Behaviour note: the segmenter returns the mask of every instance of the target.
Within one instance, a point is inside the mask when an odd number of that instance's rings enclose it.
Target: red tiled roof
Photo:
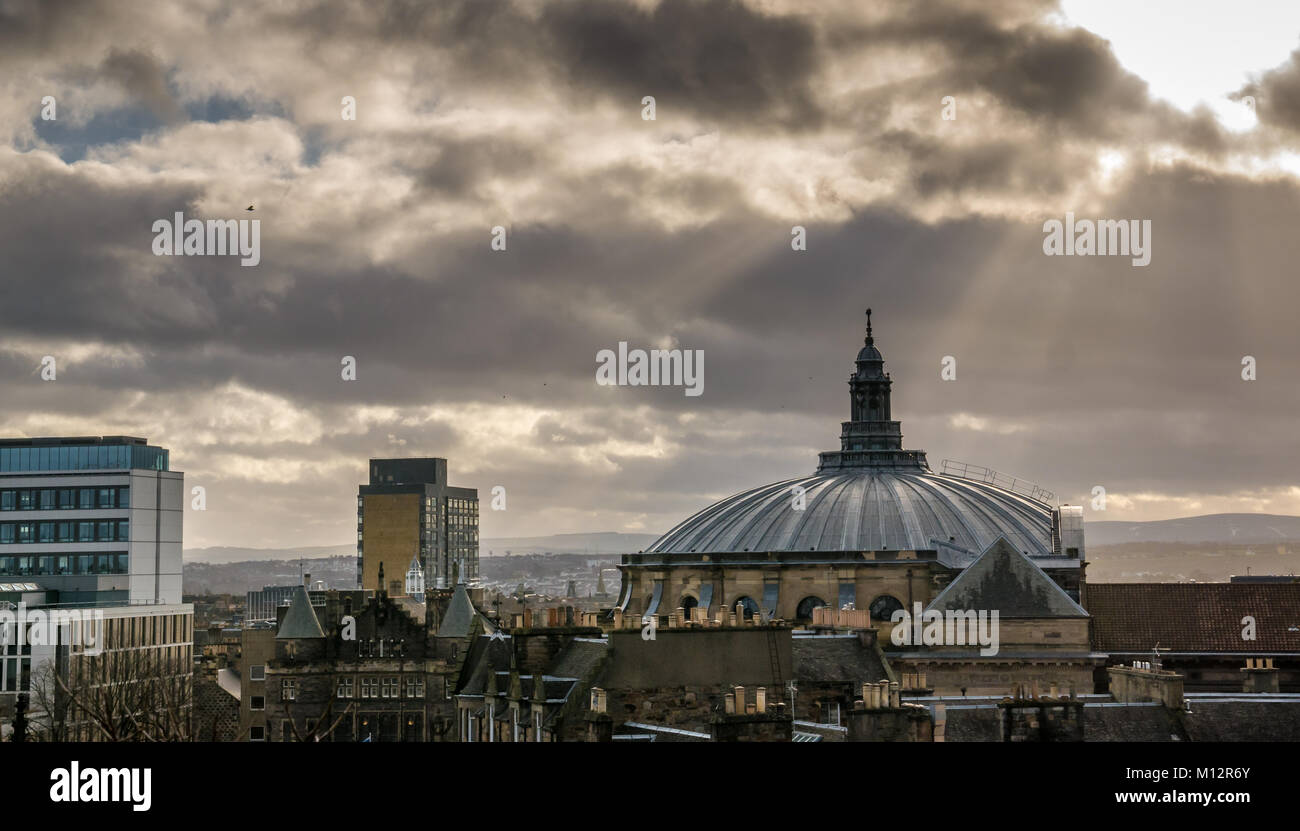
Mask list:
[[[1100,584],[1086,585],[1086,607],[1092,617],[1094,649],[1107,652],[1148,652],[1158,643],[1162,650],[1181,652],[1300,652],[1300,584],[1194,583]],[[1249,615],[1255,619],[1255,640],[1243,640],[1243,619]]]

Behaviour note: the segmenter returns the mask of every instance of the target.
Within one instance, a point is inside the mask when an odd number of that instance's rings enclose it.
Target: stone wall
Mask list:
[[[938,695],[1005,695],[1018,685],[1031,690],[1036,683],[1042,694],[1049,694],[1053,686],[1062,694],[1085,694],[1094,692],[1093,664],[1088,660],[1052,662],[1046,661],[1017,660],[1014,654],[981,660],[975,653],[969,661],[951,660],[927,660],[923,656],[893,661],[896,673],[924,672],[929,686]]]
[[[1141,669],[1130,667],[1108,667],[1110,693],[1118,703],[1153,701],[1159,702],[1169,709],[1181,710],[1183,706],[1183,676],[1172,671],[1153,669]]]
[[[830,606],[838,602],[840,582],[852,582],[855,586],[857,609],[866,609],[875,598],[885,594],[895,597],[907,608],[912,601],[928,603],[951,577],[934,559],[919,559],[917,552],[866,552],[859,561],[829,568],[824,564],[781,563],[775,559],[771,565],[719,565],[702,562],[697,566],[679,566],[669,569],[624,566],[624,580],[629,582],[632,594],[627,609],[629,614],[643,614],[652,598],[655,580],[663,580],[664,590],[658,610],[659,614],[670,614],[680,605],[684,595],[699,599],[702,584],[710,582],[715,586],[712,604],[714,613],[721,603],[733,608],[738,598],[748,596],[761,606],[765,581],[776,579],[780,584],[776,617],[794,621],[798,604],[807,597],[817,597]],[[891,624],[880,624],[887,630]]]

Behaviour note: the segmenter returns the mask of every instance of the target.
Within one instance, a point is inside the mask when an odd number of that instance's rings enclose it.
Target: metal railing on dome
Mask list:
[[[1055,494],[1032,482],[1007,475],[986,467],[946,459],[941,462],[941,474],[986,483],[1036,500],[1050,505],[1056,502]]]

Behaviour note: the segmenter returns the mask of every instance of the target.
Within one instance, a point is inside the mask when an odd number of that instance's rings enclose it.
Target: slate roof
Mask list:
[[[298,585],[295,589],[289,608],[276,635],[277,639],[290,639],[323,638],[325,634],[313,609],[308,595],[304,586]]]
[[[1076,603],[1036,564],[1002,537],[994,542],[965,570],[958,575],[927,607],[927,611],[998,610],[1000,618],[1084,618],[1089,614]]]
[[[1258,742],[1300,741],[1300,701],[1252,700],[1247,697],[1228,700],[1206,700],[1190,695],[1191,712],[1174,714],[1162,706],[1151,704],[1112,706],[1086,705],[1082,714],[1083,738],[1085,742],[1130,742],[1215,741]],[[946,708],[945,742],[1001,742],[1001,713],[996,706],[957,708]]]
[[[1140,584],[1089,583],[1085,596],[1092,619],[1094,648],[1106,652],[1150,653],[1158,642],[1162,651],[1183,652],[1300,653],[1300,584],[1210,583],[1158,583]],[[1242,640],[1243,617],[1254,616],[1256,640]]]
[[[795,678],[802,682],[847,682],[855,685],[885,679],[887,675],[875,650],[862,644],[857,636],[843,637],[792,637],[792,655]]]
[[[1081,716],[1084,740],[1088,742],[1168,742],[1178,740],[1174,737],[1181,732],[1169,711],[1161,705],[1130,705],[1126,706],[1085,706]]]
[[[508,671],[511,661],[513,642],[512,637],[496,638],[482,635],[475,639],[466,658],[467,674],[459,692],[463,694],[481,695],[485,692],[488,673],[493,672]],[[508,688],[508,683],[506,687],[498,686],[499,691]]]
[[[1002,738],[1001,711],[995,706],[984,707],[946,708],[945,713],[946,722],[944,736],[944,742],[1000,742]]]
[[[1300,701],[1260,701],[1246,700],[1206,701],[1193,698],[1191,702],[1191,713],[1182,714],[1189,738],[1194,741],[1287,742],[1300,741]]]
[[[559,678],[546,674],[541,677],[546,700],[553,703],[566,700],[576,687],[578,682],[571,678]],[[508,671],[496,671],[497,699],[508,700],[510,683]],[[531,701],[535,699],[536,675],[524,674],[520,676],[523,695],[523,700]],[[486,686],[476,689],[466,688],[459,694],[470,696],[486,696]]]
[[[550,668],[550,674],[565,678],[586,679],[607,654],[608,644],[600,641],[574,638],[556,658]]]
[[[440,623],[436,637],[464,637],[469,635],[474,619],[477,615],[464,584],[460,583],[456,586],[451,599]]]

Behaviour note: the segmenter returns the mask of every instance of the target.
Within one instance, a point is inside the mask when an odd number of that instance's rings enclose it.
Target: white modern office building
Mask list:
[[[81,438],[0,439],[0,584],[8,579],[37,584],[42,592],[58,592],[50,602],[104,605],[181,602],[183,501],[183,473],[169,470],[169,452],[140,438],[112,436]]]
[[[193,606],[182,602],[182,565],[184,473],[169,470],[169,451],[134,436],[0,439],[0,629],[0,686],[0,714],[12,710],[15,694],[30,691],[33,676],[45,661],[53,661],[62,674],[75,673],[85,663],[80,658],[104,651],[135,659],[143,649],[181,675],[191,671]],[[16,621],[42,620],[36,611],[96,616],[88,653],[64,631],[55,643],[42,643],[28,631],[16,632]]]

